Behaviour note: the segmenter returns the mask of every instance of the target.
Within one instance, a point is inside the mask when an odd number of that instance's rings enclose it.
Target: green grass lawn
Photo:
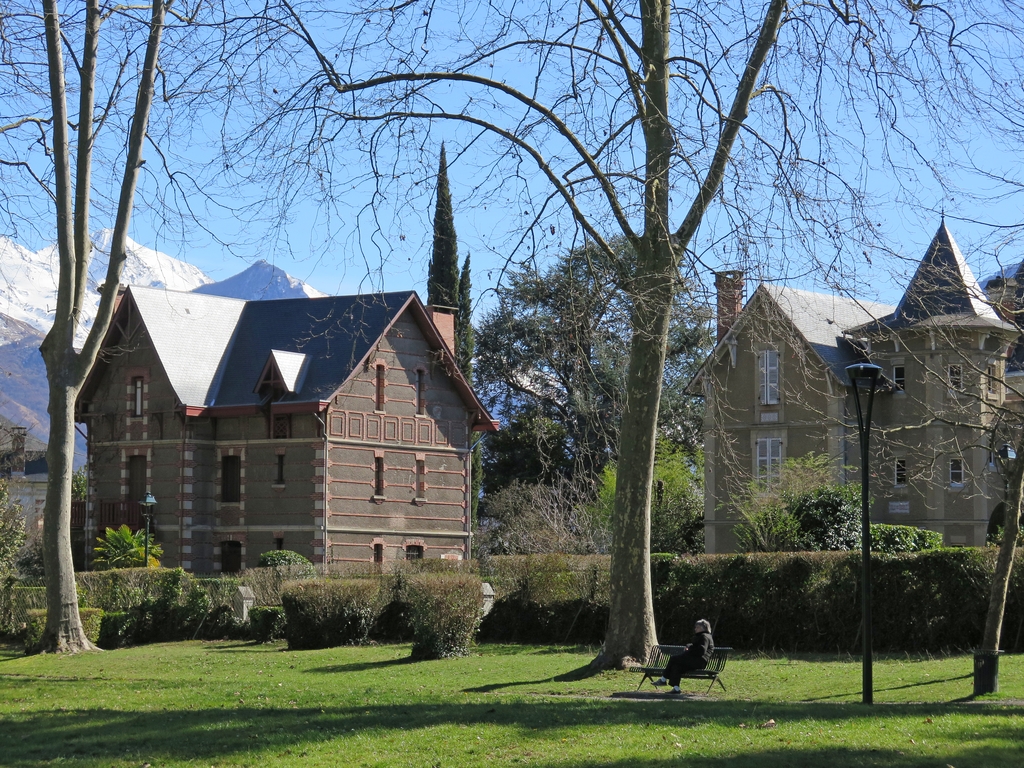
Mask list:
[[[730,660],[724,676],[727,694],[718,689],[705,698],[700,681],[683,682],[697,696],[677,698],[659,694],[645,699],[623,699],[611,694],[634,691],[639,675],[619,671],[592,675],[586,669],[594,650],[539,647],[481,646],[467,659],[410,663],[408,645],[287,652],[282,645],[259,646],[227,642],[166,644],[70,657],[23,657],[11,650],[0,654],[0,766],[129,766],[423,766],[531,765],[536,766],[667,766],[692,764],[762,768],[777,766],[955,766],[1024,766],[1024,656],[1002,658],[999,694],[972,702],[971,657],[875,659],[875,707],[861,706],[859,658],[741,658]]]

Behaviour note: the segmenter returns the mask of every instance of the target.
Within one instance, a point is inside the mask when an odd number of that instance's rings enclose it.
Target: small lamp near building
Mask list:
[[[149,567],[150,529],[150,525],[153,512],[152,509],[156,505],[157,501],[151,492],[147,492],[146,497],[139,502],[142,507],[146,525],[145,532],[145,567]]]
[[[862,500],[862,623],[863,654],[862,675],[862,703],[873,704],[872,655],[871,589],[870,561],[871,543],[869,505],[869,441],[873,400],[881,370],[879,366],[865,362],[845,367],[850,380],[856,409],[861,452]]]

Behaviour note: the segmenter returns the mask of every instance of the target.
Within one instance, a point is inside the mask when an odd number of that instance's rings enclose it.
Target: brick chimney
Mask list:
[[[744,272],[739,270],[730,270],[715,273],[715,285],[717,293],[717,340],[721,341],[729,331],[735,322],[743,307],[745,287]]]
[[[434,324],[449,350],[454,355],[456,347],[455,340],[455,309],[450,307],[435,306],[431,305],[426,307],[428,316]]]
[[[26,462],[26,446],[27,428],[22,426],[14,426],[12,429],[12,449],[11,472],[12,476],[23,476],[25,472]]]

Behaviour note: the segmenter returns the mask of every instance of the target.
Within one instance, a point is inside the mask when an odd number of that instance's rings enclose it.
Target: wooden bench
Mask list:
[[[643,672],[643,676],[637,690],[649,679],[653,681],[661,676],[671,656],[677,655],[685,651],[685,646],[673,645],[656,645],[651,650],[645,664],[634,669]],[[728,647],[715,647],[707,667],[703,669],[691,670],[680,676],[685,679],[707,679],[711,681],[707,692],[709,694],[716,680],[725,692],[725,687],[720,678],[725,666],[732,648]]]

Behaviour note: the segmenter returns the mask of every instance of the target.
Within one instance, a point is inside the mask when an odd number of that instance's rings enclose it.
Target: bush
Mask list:
[[[409,578],[408,594],[414,641],[412,654],[414,658],[423,659],[447,658],[467,655],[469,646],[480,623],[483,604],[481,581],[479,577],[469,574],[452,573],[448,574],[421,574]]]
[[[860,545],[861,529],[860,487],[852,485],[827,485],[795,497],[789,501],[789,509],[799,522],[803,547],[813,551],[837,551],[854,549]]]
[[[480,630],[481,640],[493,642],[559,643],[600,644],[603,640],[608,619],[609,601],[609,558],[605,556],[542,555],[538,556],[489,558],[481,576],[493,585],[495,592],[495,605],[483,621]]]
[[[749,650],[795,652],[859,652],[861,553],[802,552],[680,557],[656,569],[655,612],[660,639],[666,643],[688,638],[695,617],[708,617],[712,622],[716,643]],[[980,643],[996,553],[985,549],[957,548],[898,555],[876,555],[872,562],[874,646],[880,651],[921,653],[970,650]],[[1003,625],[1014,630],[1004,632],[1004,651],[1020,647],[1022,637],[1015,630],[1024,623],[1024,557],[1018,557]]]
[[[201,627],[211,626],[208,616],[212,607],[212,601],[203,585],[181,569],[137,568],[78,574],[80,600],[83,604],[112,613],[125,613],[130,616],[122,621],[115,646],[191,639]]]
[[[26,655],[39,654],[40,646],[47,619],[47,611],[38,609],[30,609],[27,613],[27,621],[21,633],[21,639],[24,645]],[[96,609],[79,608],[79,615],[87,638],[95,644],[98,640],[100,635],[103,616],[103,611]]]
[[[265,643],[285,637],[285,628],[286,620],[284,608],[277,606],[257,606],[250,609],[249,613],[250,633],[252,640],[258,643]]]
[[[942,547],[942,535],[938,532],[910,526],[879,524],[871,524],[871,548],[873,553],[896,554],[918,552]]]
[[[107,650],[113,650],[130,644],[133,631],[133,618],[131,613],[124,611],[116,611],[103,614],[97,644],[101,648]]]
[[[282,602],[286,617],[285,635],[290,649],[311,649],[365,643],[374,624],[385,605],[380,581],[374,579],[350,580],[296,582],[287,585],[282,593]]]
[[[271,550],[261,554],[257,565],[262,568],[297,567],[292,574],[292,579],[313,578],[316,574],[315,567],[307,558],[296,552],[289,550]]]

